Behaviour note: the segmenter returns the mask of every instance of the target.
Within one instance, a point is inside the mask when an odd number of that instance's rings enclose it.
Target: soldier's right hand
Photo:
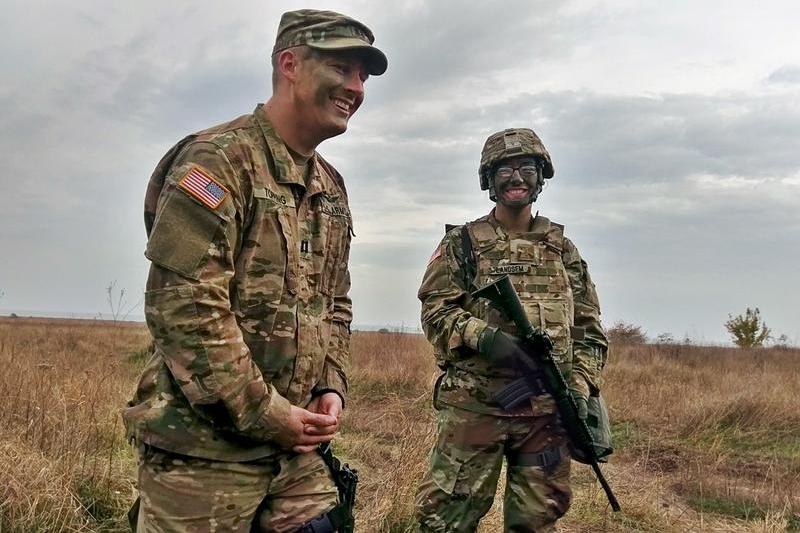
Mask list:
[[[321,429],[335,427],[338,422],[335,416],[326,414],[314,413],[296,406],[291,406],[290,416],[287,420],[284,431],[277,435],[274,440],[284,449],[291,449],[298,453],[306,453],[314,450],[318,444],[332,440],[336,432],[315,432],[319,434],[308,434],[305,429],[310,426]]]
[[[494,366],[510,368],[525,363],[528,357],[522,347],[522,341],[518,337],[506,333],[495,327],[487,326],[481,334],[479,339],[478,346],[479,352],[491,362]]]

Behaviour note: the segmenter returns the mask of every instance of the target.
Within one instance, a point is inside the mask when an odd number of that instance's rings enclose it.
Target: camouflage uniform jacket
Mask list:
[[[145,202],[145,220],[149,238],[145,254],[152,262],[145,298],[145,315],[156,349],[123,416],[129,437],[172,452],[223,461],[246,461],[268,456],[278,450],[272,439],[284,429],[291,405],[306,406],[312,397],[330,390],[346,396],[347,384],[344,369],[349,353],[351,310],[349,273],[347,267],[352,226],[345,189],[340,175],[316,153],[311,158],[308,180],[272,127],[261,105],[253,113],[185,138],[166,154],[151,177]]]
[[[438,385],[436,402],[473,411],[502,416],[540,415],[554,412],[555,404],[549,395],[540,396],[515,412],[502,411],[491,396],[518,376],[514,370],[494,368],[476,352],[480,335],[488,323],[514,335],[517,329],[484,300],[471,299],[470,292],[508,274],[533,325],[544,328],[554,342],[554,356],[567,380],[587,394],[600,389],[601,381],[600,372],[605,363],[608,343],[600,321],[599,302],[586,265],[572,242],[563,235],[563,227],[537,215],[533,221],[529,232],[510,235],[499,225],[493,213],[467,224],[474,257],[474,277],[467,279],[468,262],[465,258],[460,226],[449,231],[431,258],[419,291],[422,308],[421,316],[423,328],[434,349],[439,364],[445,371]]]

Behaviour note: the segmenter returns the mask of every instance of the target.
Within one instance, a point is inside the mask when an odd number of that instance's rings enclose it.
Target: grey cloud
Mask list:
[[[357,238],[353,244],[351,259],[354,265],[364,265],[373,268],[396,270],[418,270],[420,265],[424,265],[435,245],[433,241],[409,243],[359,243]]]
[[[785,65],[774,71],[767,77],[765,81],[770,84],[785,85],[795,85],[800,84],[800,66],[794,65]]]
[[[510,69],[531,68],[569,54],[575,45],[571,38],[573,25],[577,24],[570,16],[556,17],[560,8],[554,3],[542,1],[516,0],[503,2],[501,10],[495,4],[484,2],[461,2],[451,0],[426,3],[410,3],[390,18],[375,18],[376,44],[388,54],[390,63],[386,76],[388,86],[375,97],[375,101],[382,104],[401,98],[432,101],[448,101],[455,97],[470,93],[466,89],[481,79],[495,76]]]
[[[758,176],[790,173],[798,168],[798,161],[791,140],[800,117],[800,107],[792,96],[744,96],[663,95],[659,97],[607,96],[588,93],[555,92],[533,95],[523,95],[501,106],[519,110],[535,109],[543,126],[539,131],[554,158],[557,173],[587,179],[587,185],[636,179],[668,180],[698,172],[729,173]]]
[[[800,161],[795,150],[796,126],[800,121],[800,108],[794,95],[664,95],[656,97],[612,96],[565,91],[522,95],[501,103],[473,108],[457,102],[434,118],[402,113],[402,103],[372,113],[334,153],[345,160],[359,159],[351,178],[361,180],[361,169],[370,169],[370,175],[363,180],[371,183],[402,182],[407,189],[425,194],[428,184],[437,183],[453,193],[447,201],[461,202],[472,190],[462,187],[474,179],[484,136],[503,127],[529,125],[538,131],[554,158],[557,178],[592,188],[604,187],[610,184],[647,181],[667,182],[702,173],[756,177],[787,176],[800,171]]]
[[[727,312],[759,304],[767,317],[771,305],[791,320],[786,291],[799,258],[798,188],[779,179],[800,176],[795,133],[800,116],[796,89],[798,66],[787,65],[771,73],[765,93],[672,94],[680,89],[664,85],[648,96],[609,93],[609,84],[571,84],[571,73],[618,46],[608,43],[610,31],[620,33],[624,43],[642,43],[641,55],[654,49],[639,39],[642,27],[663,32],[655,41],[669,43],[677,24],[654,23],[659,9],[516,0],[502,4],[453,1],[337,4],[331,8],[362,18],[374,31],[391,64],[386,75],[368,81],[366,102],[344,136],[325,142],[320,149],[346,176],[358,235],[353,244],[353,278],[358,322],[381,320],[396,323],[419,315],[414,290],[445,222],[456,223],[485,214],[491,205],[476,184],[479,152],[486,135],[508,126],[532,126],[542,137],[555,159],[556,175],[537,206],[545,215],[563,223],[589,261],[609,319],[630,317],[654,333],[670,329],[679,336],[695,325],[716,337]],[[267,56],[281,10],[297,7],[293,2],[202,6],[187,2],[114,5],[92,1],[74,5],[14,2],[19,18],[0,21],[5,40],[0,64],[11,80],[0,90],[0,142],[4,148],[3,180],[15,182],[14,193],[0,198],[5,220],[0,235],[20,256],[18,263],[2,262],[2,279],[15,280],[2,304],[58,309],[102,310],[104,282],[116,278],[131,290],[138,289],[147,272],[142,250],[141,198],[148,175],[163,152],[184,134],[247,112],[270,92]],[[38,285],[60,263],[68,294],[46,294]],[[757,186],[727,187],[728,176],[759,179]],[[620,62],[608,61],[621,77],[632,74]],[[714,54],[700,59],[712,63],[724,60]],[[709,183],[696,180],[697,175],[711,175]]]

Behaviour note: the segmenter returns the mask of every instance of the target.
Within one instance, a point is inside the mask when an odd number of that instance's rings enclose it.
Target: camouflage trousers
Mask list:
[[[438,437],[430,458],[430,466],[416,496],[417,515],[420,532],[475,532],[480,520],[489,510],[493,502],[504,458],[507,464],[506,485],[503,504],[505,532],[555,532],[555,523],[569,508],[571,497],[569,481],[570,459],[566,436],[554,415],[519,417],[500,417],[443,406],[438,415]]]
[[[294,532],[306,523],[332,509],[338,502],[338,491],[328,469],[319,454],[313,452],[304,454],[283,453],[257,461],[242,463],[216,461],[173,454],[147,446],[139,446],[138,453],[140,506],[135,529],[136,533],[189,532],[195,533],[216,532]]]

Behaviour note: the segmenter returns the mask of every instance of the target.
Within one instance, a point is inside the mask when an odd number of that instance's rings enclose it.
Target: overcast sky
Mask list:
[[[552,153],[556,172],[535,207],[564,226],[588,263],[599,292],[606,325],[622,320],[642,326],[652,337],[665,332],[703,342],[726,342],[725,318],[756,305],[775,334],[800,342],[798,274],[800,267],[800,53],[796,1],[545,1],[461,2],[436,0],[340,1],[314,5],[285,1],[194,2],[4,1],[0,29],[0,148],[2,155],[0,210],[0,312],[108,314],[105,287],[113,280],[137,302],[147,275],[142,205],[147,179],[163,153],[184,135],[249,112],[270,95],[268,60],[281,12],[304,7],[332,9],[358,18],[375,31],[376,43],[389,58],[389,72],[366,82],[366,99],[346,134],[323,143],[318,150],[346,176],[356,226],[351,261],[356,324],[419,326],[417,290],[427,260],[443,233],[443,224],[469,221],[488,212],[492,204],[478,186],[477,169],[482,143],[489,134],[507,127],[533,127]]]

